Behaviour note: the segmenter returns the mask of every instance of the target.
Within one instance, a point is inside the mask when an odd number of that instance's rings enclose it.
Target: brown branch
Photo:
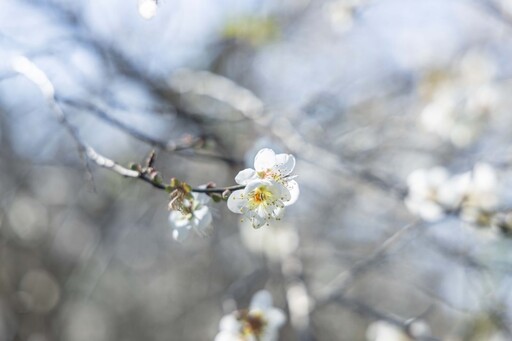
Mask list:
[[[43,2],[32,0],[23,0],[32,6],[46,10],[50,13],[55,16],[63,23],[72,27],[75,32],[73,38],[78,41],[89,47],[105,60],[108,64],[112,66],[121,74],[140,84],[144,85],[156,99],[172,106],[177,117],[197,125],[202,129],[203,135],[215,141],[220,154],[222,154],[222,137],[211,132],[206,132],[202,125],[205,122],[203,116],[192,112],[187,108],[183,106],[180,100],[180,94],[167,85],[167,79],[164,79],[150,75],[143,67],[125,56],[123,52],[107,41],[99,38],[92,33],[83,17],[82,13],[61,5],[56,1]],[[194,157],[219,160],[227,163],[232,166],[241,164],[240,160],[234,159],[225,155],[191,152],[190,148],[184,149],[179,149],[175,154],[185,157]],[[162,149],[164,150],[168,148],[173,149],[173,143]],[[154,143],[153,147],[158,147]]]
[[[56,117],[59,122],[65,127],[77,145],[80,155],[85,157],[99,166],[112,171],[124,177],[139,179],[150,184],[154,187],[163,190],[167,190],[168,186],[152,178],[147,172],[139,170],[129,169],[102,155],[93,148],[86,144],[81,138],[77,129],[70,123],[61,107],[56,99],[54,86],[44,72],[28,59],[24,57],[20,57],[13,62],[13,67],[15,71],[23,75],[37,86],[40,90],[48,104],[49,107]],[[220,188],[193,188],[192,191],[202,193],[222,193],[228,190],[230,191],[244,188],[244,185],[237,185],[233,186]]]
[[[173,152],[196,147],[203,142],[201,138],[193,138],[179,142],[171,141],[164,141],[156,139],[128,125],[112,116],[105,110],[96,105],[79,101],[64,97],[58,96],[55,99],[68,106],[88,112],[135,138],[152,146],[168,152]]]

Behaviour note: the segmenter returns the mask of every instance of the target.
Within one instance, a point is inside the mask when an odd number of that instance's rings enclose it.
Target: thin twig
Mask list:
[[[379,264],[385,256],[389,249],[396,244],[413,229],[422,226],[419,220],[415,222],[405,225],[387,239],[369,256],[359,261],[349,269],[341,273],[327,285],[323,292],[317,300],[315,305],[315,309],[328,303],[340,296],[342,296],[344,291],[360,276],[372,268],[375,264]]]
[[[69,121],[60,105],[56,100],[54,86],[45,73],[26,57],[19,57],[13,61],[13,69],[24,76],[35,84],[40,90],[48,104],[49,107],[59,121],[66,129],[72,137],[77,145],[80,155],[88,158],[84,161],[90,160],[99,166],[110,170],[125,177],[140,179],[161,190],[166,190],[167,186],[151,178],[144,172],[127,168],[104,156],[88,145],[82,140],[77,129]],[[220,188],[193,188],[192,191],[203,193],[222,193],[228,190],[235,190],[244,188],[244,185],[237,185],[233,186]]]
[[[420,341],[434,341],[439,339],[429,336],[418,336],[412,335],[411,331],[411,327],[412,323],[415,319],[409,320],[404,320],[389,313],[378,310],[367,304],[356,299],[349,298],[342,295],[333,300],[333,301],[350,310],[364,317],[369,318],[376,320],[381,320],[386,322],[396,327],[401,330],[407,335],[415,340]]]
[[[132,127],[110,115],[107,111],[91,103],[87,103],[64,97],[58,96],[56,99],[61,103],[90,113],[113,126],[125,132],[131,136],[154,147],[158,147],[160,149],[168,152],[172,152],[194,148],[203,142],[201,138],[191,138],[180,142],[170,141],[163,141],[152,137]]]

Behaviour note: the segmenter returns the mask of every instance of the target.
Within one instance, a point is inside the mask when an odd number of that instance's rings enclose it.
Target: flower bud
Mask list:
[[[226,200],[231,194],[231,191],[228,189],[226,189],[222,194],[222,198]]]

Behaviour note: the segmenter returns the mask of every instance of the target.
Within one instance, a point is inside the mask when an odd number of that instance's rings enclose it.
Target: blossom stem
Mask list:
[[[227,190],[231,191],[243,189],[247,186],[245,185],[232,185],[234,186],[222,187],[198,188],[194,188],[193,187],[192,192],[201,193],[217,193],[221,194]]]

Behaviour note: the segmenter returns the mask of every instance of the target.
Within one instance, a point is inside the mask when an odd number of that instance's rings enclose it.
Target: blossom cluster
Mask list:
[[[254,228],[259,228],[264,225],[268,225],[273,221],[280,220],[284,213],[285,207],[294,203],[299,195],[299,187],[292,174],[296,163],[293,154],[276,154],[272,149],[264,148],[257,153],[254,160],[254,168],[248,168],[239,172],[235,179],[238,185],[236,190],[231,193],[228,190],[227,205],[232,212],[243,215],[242,221],[246,218]],[[171,202],[169,206],[171,210],[169,220],[173,230],[173,238],[180,242],[186,239],[190,231],[194,231],[201,236],[207,236],[211,231],[212,215],[208,205],[211,199],[207,194],[194,192],[187,184],[178,182],[171,186]],[[217,196],[213,199],[223,199]]]
[[[291,174],[295,166],[295,158],[289,154],[277,154],[271,149],[266,148],[259,151],[255,157],[254,164],[254,169],[250,168],[245,169],[239,172],[235,179],[238,184],[246,186],[240,190],[234,191],[228,199],[227,205],[232,212],[244,215],[252,224],[253,228],[258,228],[266,224],[273,220],[279,220],[283,215],[285,206],[289,206],[295,202],[299,195],[299,188],[297,183]]]
[[[497,225],[502,228],[503,218],[499,210],[501,198],[498,185],[498,177],[494,168],[488,164],[478,163],[471,171],[460,174],[450,175],[446,168],[438,167],[430,169],[420,169],[411,173],[408,178],[408,194],[405,200],[406,207],[413,213],[428,221],[436,221],[449,214],[457,214],[463,221],[480,226],[490,226]]]
[[[208,236],[212,230],[212,215],[211,211],[207,205],[210,201],[210,199],[207,195],[200,193],[192,193],[191,195],[181,201],[179,208],[171,210],[169,217],[170,224],[173,229],[173,238],[177,241],[181,242],[185,240],[191,231],[192,231],[201,236]]]
[[[272,297],[268,291],[262,290],[253,295],[249,308],[244,310],[239,310],[224,316],[221,320],[219,326],[220,330],[214,340],[217,341],[272,341],[277,339],[278,335],[278,329],[285,323],[286,319],[283,311],[277,308],[273,307]]]
[[[473,143],[480,134],[489,119],[499,106],[502,95],[497,87],[493,83],[496,73],[495,65],[488,56],[484,55],[479,51],[469,51],[457,64],[453,70],[434,70],[427,72],[420,85],[420,93],[424,98],[425,104],[420,115],[420,123],[428,131],[435,134],[444,139],[450,141],[457,147],[463,147]]]

